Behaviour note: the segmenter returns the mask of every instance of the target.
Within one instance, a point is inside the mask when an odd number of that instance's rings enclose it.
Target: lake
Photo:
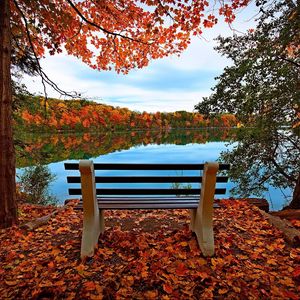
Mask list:
[[[74,134],[22,134],[17,137],[17,144],[22,144],[22,147],[17,147],[17,174],[21,174],[24,167],[33,166],[39,163],[48,166],[53,174],[56,175],[56,180],[51,184],[50,191],[58,200],[61,205],[65,200],[73,197],[68,195],[68,186],[66,183],[66,176],[71,173],[64,170],[64,163],[77,161],[80,159],[91,159],[95,162],[124,163],[203,163],[207,161],[216,161],[220,156],[221,152],[233,147],[235,138],[235,130],[205,129],[207,130],[181,130],[165,132],[153,131],[125,132],[94,134],[90,133]],[[285,194],[289,195],[291,191],[269,187],[269,191],[264,194],[264,198],[268,200],[271,210],[280,210],[286,203]],[[230,182],[226,185],[228,191],[224,198],[231,197],[230,190],[235,184]]]

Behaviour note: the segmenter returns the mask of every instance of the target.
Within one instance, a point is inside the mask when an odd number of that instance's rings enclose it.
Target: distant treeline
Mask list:
[[[43,97],[31,96],[23,96],[21,101],[19,101],[14,110],[15,116],[14,115],[15,124],[17,129],[24,129],[32,131],[86,131],[95,130],[100,132],[104,132],[108,130],[114,131],[125,130],[146,130],[180,128],[222,127],[233,127],[237,125],[237,121],[234,115],[226,114],[219,115],[209,119],[205,119],[204,116],[196,112],[177,111],[170,113],[166,113],[160,112],[152,113],[132,111],[126,108],[115,107],[85,100],[68,100],[48,99],[46,102]]]

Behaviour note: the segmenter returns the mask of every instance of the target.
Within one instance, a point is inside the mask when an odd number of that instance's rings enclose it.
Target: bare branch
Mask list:
[[[294,177],[287,174],[282,167],[278,164],[276,160],[272,157],[270,161],[273,163],[279,173],[290,181],[292,182],[296,182],[296,178],[294,178]]]
[[[283,60],[294,65],[299,68],[300,68],[300,64],[294,61],[283,56],[279,56],[279,59]]]
[[[38,70],[37,71],[40,76],[41,77],[44,90],[45,99],[47,99],[47,91],[46,84],[50,85],[52,88],[60,94],[66,96],[73,98],[79,96],[75,93],[71,93],[64,91],[57,86],[45,73],[42,69],[41,65],[40,64],[39,59],[35,51],[35,49],[32,41],[28,24],[27,20],[23,12],[18,4],[16,0],[13,0],[13,1],[23,20],[25,25],[26,33],[28,40],[29,43],[33,53],[37,66]]]

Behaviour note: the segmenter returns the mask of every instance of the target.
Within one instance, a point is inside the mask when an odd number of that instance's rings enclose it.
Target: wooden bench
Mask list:
[[[201,164],[130,164],[94,163],[89,160],[82,160],[78,163],[65,163],[65,170],[80,170],[80,176],[67,176],[67,182],[73,184],[81,184],[81,188],[69,188],[69,195],[82,195],[82,200],[78,207],[83,209],[83,228],[81,248],[81,257],[92,256],[100,234],[104,232],[104,210],[135,209],[190,209],[191,215],[190,229],[195,232],[201,250],[204,256],[214,256],[213,219],[213,205],[214,195],[221,195],[226,193],[226,187],[216,188],[216,183],[227,183],[228,177],[224,176],[217,176],[217,171],[229,170],[229,165],[212,162]],[[197,174],[192,176],[182,174],[187,171]],[[94,170],[101,172],[101,176],[95,176]],[[150,188],[148,184],[155,184],[155,188]],[[96,188],[96,184],[101,184],[101,187]],[[157,174],[152,174],[155,169]],[[110,172],[109,176],[104,174]],[[122,171],[122,175],[118,174]],[[116,175],[112,175],[115,171]]]

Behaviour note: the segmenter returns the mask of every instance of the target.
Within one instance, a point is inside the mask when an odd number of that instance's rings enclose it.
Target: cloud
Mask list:
[[[186,70],[178,70],[173,66],[160,64],[148,67],[147,71],[141,70],[134,71],[126,76],[110,72],[98,72],[90,69],[72,57],[62,56],[48,57],[43,62],[43,67],[47,72],[48,76],[54,80],[61,88],[67,91],[77,90],[83,96],[106,104],[127,107],[133,110],[154,112],[155,111],[168,111],[185,110],[192,111],[194,107],[201,99],[201,97],[209,94],[209,87],[214,84],[214,77],[218,74],[213,72],[197,70],[190,71]],[[24,81],[30,91],[43,94],[43,90],[38,78],[32,78],[25,76]],[[56,93],[49,90],[49,96],[54,97],[59,97]]]

